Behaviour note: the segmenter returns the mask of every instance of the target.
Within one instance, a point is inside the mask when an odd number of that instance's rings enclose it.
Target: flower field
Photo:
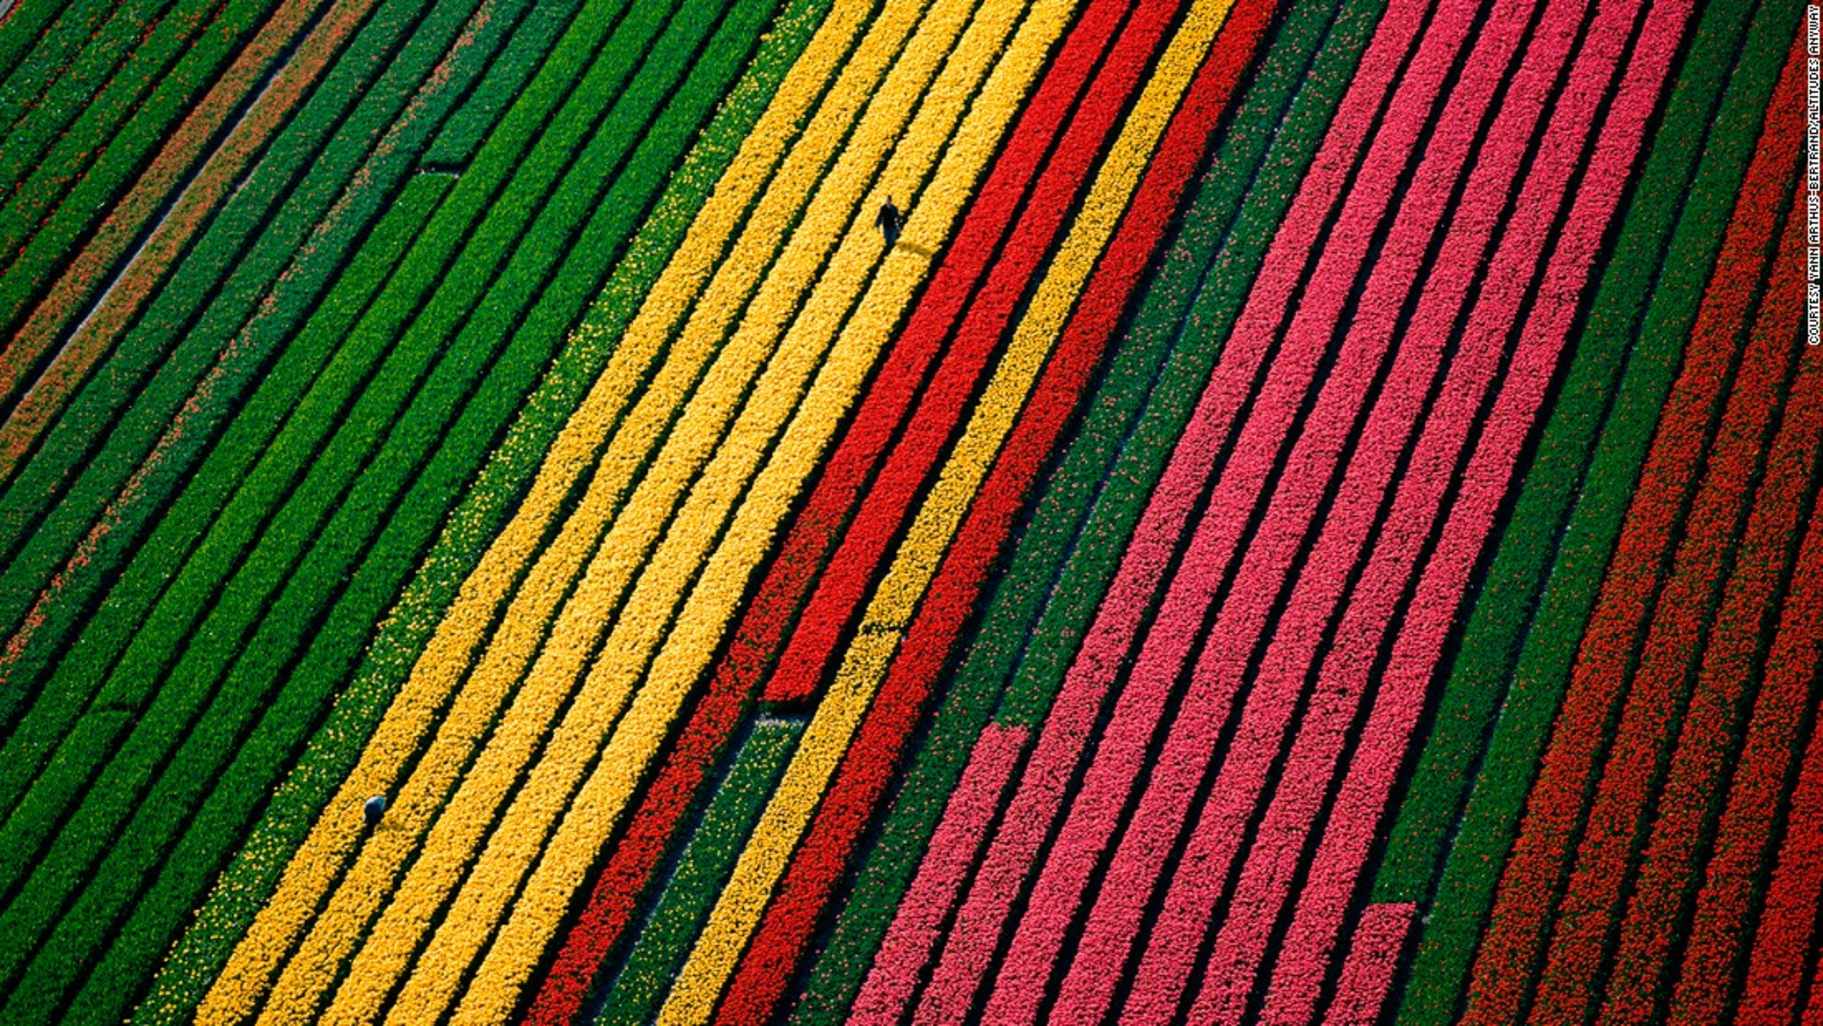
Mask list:
[[[0,1024],[691,1024],[1823,1024],[1823,352],[1807,346],[1807,3],[1767,0],[13,0],[0,19]]]

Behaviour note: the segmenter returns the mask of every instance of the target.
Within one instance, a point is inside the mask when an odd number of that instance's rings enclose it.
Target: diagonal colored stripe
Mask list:
[[[570,811],[550,837],[478,970],[477,980],[456,1014],[457,1021],[494,1022],[505,1016],[559,928],[580,885],[657,752],[692,684],[708,663],[755,566],[848,406],[853,401],[888,334],[924,279],[928,248],[896,248],[879,270],[808,394],[789,392],[764,404],[750,404],[733,443],[722,445],[667,534],[596,662],[578,705],[627,710],[620,722],[587,728],[612,731],[594,769],[569,799]],[[987,18],[971,29],[945,80],[931,92],[936,101],[919,117],[951,117],[969,97],[971,77],[997,49],[1002,53],[966,118],[912,212],[906,237],[942,244],[1071,11],[1048,6],[1025,20],[1010,46],[1003,46],[1007,18]],[[877,235],[850,230],[828,279],[838,285],[813,296],[797,324],[809,344],[787,343],[781,369],[762,382],[762,388],[801,388],[805,360],[815,358],[842,318],[840,287],[865,277],[863,267],[881,254]],[[912,175],[943,143],[942,132],[923,132],[921,125],[906,133],[907,142],[861,209],[872,209],[891,191],[912,195]],[[725,517],[766,448],[741,436],[791,412],[791,422],[727,525]],[[669,618],[687,586],[692,589],[673,627]],[[696,562],[711,543],[719,545],[699,575]],[[519,847],[525,840],[507,828],[500,834]],[[602,734],[582,746],[585,755],[596,752]]]
[[[1803,904],[1780,902],[1771,918],[1755,912],[1771,866],[1788,781],[1797,776],[1810,808],[1817,808],[1823,776],[1823,733],[1813,731],[1806,756],[1801,732],[1806,721],[1814,722],[1814,683],[1823,652],[1823,515],[1823,498],[1812,502],[1809,523],[1777,628],[1767,652],[1752,715],[1733,773],[1691,917],[1665,1020],[1678,1026],[1697,1026],[1722,1020],[1731,1001],[1736,967],[1748,950],[1756,951],[1753,991],[1741,997],[1746,1019],[1789,1023],[1798,990],[1802,944],[1787,938],[1790,932],[1807,928],[1802,914],[1794,920],[1785,910]],[[1755,945],[1756,919],[1768,942],[1762,948]],[[1629,940],[1623,931],[1623,952]]]
[[[1630,869],[1645,838],[1648,802],[1661,810],[1652,832],[1672,827],[1668,820],[1702,810],[1702,788],[1676,779],[1682,766],[1670,750],[1675,725],[1694,744],[1713,750],[1727,745],[1734,732],[1717,730],[1702,717],[1707,693],[1690,691],[1699,661],[1721,660],[1732,680],[1751,677],[1751,653],[1760,643],[1762,628],[1746,611],[1770,608],[1807,495],[1823,419],[1823,395],[1818,395],[1817,360],[1801,361],[1804,350],[1793,342],[1792,312],[1803,306],[1798,217],[1790,217],[1753,331],[1766,338],[1770,352],[1749,351],[1738,374],[1704,480],[1685,522],[1672,577],[1659,597],[1613,742],[1605,760],[1549,946],[1533,1016],[1567,1013],[1585,1018],[1600,1004],[1609,1018],[1656,1019],[1647,989],[1631,973],[1631,960],[1617,962],[1598,992],[1587,967],[1602,964],[1623,917],[1624,886],[1635,904],[1660,900],[1671,886],[1646,865],[1636,877]]]
[[[1310,158],[1378,12],[1370,7],[1353,7],[1334,29],[1314,65],[1308,63],[1334,12],[1301,5],[1290,10],[1191,209],[1181,218],[1182,232],[1164,251],[1165,268],[1150,287],[1138,317],[1093,398],[1084,402],[1085,421],[1021,537],[1007,573],[997,586],[980,635],[939,708],[846,903],[793,1013],[793,1022],[830,1022],[846,1007],[886,924],[884,904],[904,892],[969,743],[987,720],[1011,661],[1023,651],[1031,662],[1061,660],[1106,577],[1217,352],[1194,333],[1235,314],[1243,281],[1266,249],[1265,230],[1290,202],[1290,188]],[[1051,601],[1040,622],[1032,623],[1048,593]],[[1059,592],[1050,593],[1050,581],[1061,572]],[[920,968],[931,957],[929,949],[917,953]],[[1288,111],[1294,85],[1304,85]]]
[[[1641,292],[1660,282],[1640,315],[1639,336],[1607,414],[1581,430],[1601,429],[1585,470],[1567,470],[1554,500],[1540,473],[1529,475],[1515,513],[1516,537],[1554,538],[1561,522],[1565,532],[1555,551],[1538,556],[1552,561],[1532,618],[1496,624],[1479,633],[1474,624],[1436,718],[1438,733],[1420,762],[1418,782],[1394,832],[1395,854],[1403,849],[1400,837],[1425,837],[1431,851],[1441,851],[1457,802],[1464,800],[1398,1014],[1403,1024],[1452,1022],[1499,873],[1590,608],[1693,321],[1763,114],[1764,102],[1790,43],[1795,12],[1775,13],[1770,5],[1751,30],[1741,70],[1730,85],[1659,276],[1638,272]],[[1477,774],[1467,796],[1440,800],[1440,812],[1417,812],[1426,789],[1467,786],[1470,772]],[[1561,459],[1557,445],[1578,446],[1556,414],[1540,452]],[[1491,580],[1484,600],[1527,609],[1530,599],[1507,595],[1504,572]],[[1406,870],[1394,866],[1379,881],[1387,898],[1407,893]],[[1574,498],[1574,513],[1550,515],[1535,504],[1550,501],[1563,511]],[[1468,759],[1491,729],[1478,771]],[[1738,240],[1729,258],[1737,264],[1748,255]],[[1609,274],[1629,277],[1629,265],[1615,264]]]
[[[1322,172],[1306,177],[1288,220],[1282,225],[1240,323],[1224,347],[1222,359],[1125,555],[1122,565],[1049,715],[990,850],[953,927],[919,1011],[928,1020],[963,1015],[998,943],[1003,925],[1059,810],[1065,787],[1087,744],[1102,699],[1113,682],[1153,592],[1237,407],[1221,392],[1239,367],[1250,382],[1276,325],[1308,263],[1311,246],[1334,203],[1409,41],[1416,35],[1426,5],[1395,6],[1382,21],[1316,165]],[[1401,164],[1412,140],[1382,131],[1373,147],[1367,170],[1357,175],[1346,209],[1373,211],[1387,196],[1374,183]],[[1173,624],[1168,613],[1157,620],[1147,645],[1183,639],[1184,623]],[[1334,267],[1349,261],[1350,246],[1328,248],[1321,266]],[[1448,33],[1438,33],[1433,48],[1446,58],[1453,48]]]
[[[902,898],[863,987],[855,999],[850,1021],[860,1026],[891,1026],[901,1019],[917,987],[925,962],[983,841],[1029,731],[1025,727],[990,725],[982,732],[930,842],[927,854]]]
[[[1530,27],[1531,12],[1519,5],[1506,5],[1483,25],[1380,248],[1357,308],[1348,320],[1294,318],[1283,344],[1286,352],[1340,347],[1302,427],[1290,435],[1255,434],[1255,425],[1294,423],[1275,402],[1308,402],[1295,391],[1274,392],[1279,366],[1252,412],[1165,601],[1168,612],[1186,587],[1219,585],[1223,567],[1239,564],[1138,805],[1127,826],[1058,1002],[1080,1021],[1098,1014],[1110,999],[1113,983],[1091,971],[1097,959],[1123,965],[1164,863],[1181,831],[1245,677],[1256,674],[1189,848],[1165,900],[1164,915],[1184,939],[1201,936],[1237,851],[1246,818],[1276,774],[1270,771],[1300,693],[1316,634],[1338,598],[1334,573],[1350,564],[1366,527],[1348,504],[1375,505],[1405,444],[1443,341],[1439,328],[1455,321],[1489,243],[1496,211],[1505,199],[1557,68],[1563,63],[1580,9],[1552,8],[1566,24],[1544,29],[1523,57],[1531,79],[1515,83],[1491,128],[1478,129]],[[1155,734],[1187,652],[1176,654],[1147,642],[1085,776],[1083,787],[1033,889],[1032,909],[1076,901],[1113,836],[1150,736]],[[1237,552],[1246,525],[1258,513],[1279,454],[1292,446],[1259,528]],[[1394,335],[1402,335],[1390,381],[1366,414]],[[1256,926],[1271,922],[1272,910],[1265,903],[1224,918],[1224,931],[1244,918]],[[1321,515],[1322,540],[1300,575],[1295,555]],[[1426,253],[1455,202],[1433,269],[1426,267]],[[1323,502],[1343,465],[1349,469],[1333,508]],[[1288,591],[1290,606],[1276,626],[1268,619]],[[1479,156],[1465,187],[1456,185],[1472,152]],[[1242,967],[1231,978],[1245,993],[1252,974]],[[1409,327],[1400,318],[1415,303]]]

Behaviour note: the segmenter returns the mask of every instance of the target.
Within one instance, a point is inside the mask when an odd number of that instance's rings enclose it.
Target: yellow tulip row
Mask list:
[[[880,681],[921,596],[1053,345],[1081,287],[1112,234],[1165,127],[1232,4],[1232,0],[1196,0],[1113,145],[1059,253],[1042,280],[986,390],[866,610],[831,687],[820,706],[659,1015],[659,1023],[676,1026],[706,1021]]]
[[[901,19],[877,23],[867,45],[849,55],[850,45],[874,7],[870,0],[838,2],[786,78],[686,235],[605,370],[553,446],[523,504],[472,573],[363,753],[363,757],[290,863],[272,900],[265,906],[198,1010],[200,1024],[240,1022],[255,1010],[276,971],[362,839],[360,805],[370,795],[389,791],[405,764],[439,716],[524,564],[531,558],[561,504],[638,388],[652,362],[719,260],[801,124],[839,67],[844,72],[793,155],[821,143],[824,160],[839,142],[851,117],[896,53],[909,25]],[[560,594],[588,551],[578,547],[566,572],[563,553],[552,547],[529,577],[521,593]],[[689,385],[661,372],[645,395],[674,394]],[[782,175],[766,195],[778,204],[794,198]],[[395,799],[392,823],[412,813]],[[592,491],[583,508],[594,511],[603,497]],[[807,179],[794,197],[801,203],[815,179]],[[759,263],[730,266],[757,274]],[[544,620],[533,614],[528,625],[537,632]],[[668,367],[685,363],[675,349]],[[503,630],[524,626],[509,616]]]

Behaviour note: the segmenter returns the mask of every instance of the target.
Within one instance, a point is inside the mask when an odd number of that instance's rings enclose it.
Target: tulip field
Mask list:
[[[1823,349],[1813,346],[1816,6],[1795,0],[17,0],[0,3],[0,1025],[236,1026],[1257,1024],[1823,1026]]]

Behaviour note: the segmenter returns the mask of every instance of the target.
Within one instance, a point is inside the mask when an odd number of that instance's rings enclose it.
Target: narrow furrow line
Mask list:
[[[863,986],[855,997],[848,1021],[869,1026],[890,1026],[900,1021],[914,996],[931,952],[940,938],[955,896],[981,849],[1030,731],[1026,728],[988,724],[980,733],[928,844],[925,855],[902,896],[898,912],[881,941]]]

